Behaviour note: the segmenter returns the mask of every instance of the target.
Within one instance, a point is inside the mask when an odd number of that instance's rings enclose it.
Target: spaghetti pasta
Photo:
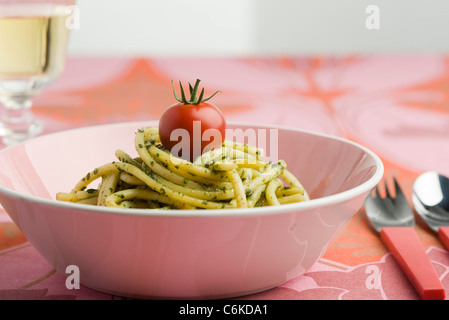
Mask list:
[[[135,138],[135,146],[138,156],[134,158],[120,149],[115,152],[117,160],[102,165],[89,172],[77,182],[71,192],[59,192],[56,196],[56,200],[109,207],[157,209],[225,209],[280,205],[309,200],[309,196],[299,181],[286,167],[286,163],[282,160],[273,163],[262,161],[263,150],[247,145],[229,141],[225,141],[221,147],[207,152],[192,162],[175,157],[161,145],[157,128],[148,127],[137,130]],[[90,187],[95,180],[99,184],[95,187]]]

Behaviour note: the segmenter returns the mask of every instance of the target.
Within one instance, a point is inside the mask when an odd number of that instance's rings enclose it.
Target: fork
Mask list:
[[[414,214],[395,177],[394,180],[394,196],[389,190],[385,182],[385,198],[381,197],[378,186],[375,189],[375,195],[369,195],[365,202],[365,207],[367,216],[372,226],[380,235],[381,239],[411,283],[419,295],[423,300],[441,300],[445,299],[445,291],[414,229]]]

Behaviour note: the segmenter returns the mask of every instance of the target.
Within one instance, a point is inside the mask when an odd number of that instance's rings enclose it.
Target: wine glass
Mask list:
[[[33,116],[31,109],[33,97],[50,84],[62,73],[65,64],[66,52],[70,31],[70,22],[75,0],[0,0],[0,104],[2,108],[0,112],[0,136],[7,147],[33,137],[42,132],[43,126],[41,122]]]

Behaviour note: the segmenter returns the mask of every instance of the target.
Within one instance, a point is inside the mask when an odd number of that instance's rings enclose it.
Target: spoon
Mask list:
[[[434,171],[424,173],[417,178],[413,186],[412,201],[417,212],[432,230],[437,233],[440,240],[449,251],[449,178],[446,177]]]

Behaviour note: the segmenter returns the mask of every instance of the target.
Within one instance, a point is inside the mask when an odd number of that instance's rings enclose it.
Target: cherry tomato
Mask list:
[[[214,96],[218,91],[209,97],[204,99],[204,87],[197,98],[198,87],[200,82],[198,78],[193,88],[189,83],[190,95],[190,100],[186,99],[182,85],[180,82],[181,92],[181,99],[177,96],[174,87],[173,89],[175,97],[179,102],[167,108],[162,115],[159,121],[159,135],[163,146],[171,151],[173,155],[189,161],[193,161],[203,153],[219,147],[223,144],[225,137],[226,121],[220,109],[211,103],[206,102]]]

